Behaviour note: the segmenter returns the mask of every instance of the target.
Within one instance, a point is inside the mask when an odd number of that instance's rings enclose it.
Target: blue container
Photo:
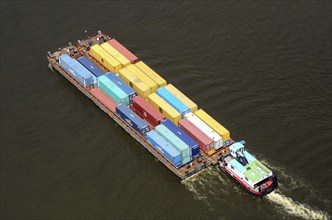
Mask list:
[[[126,103],[124,104],[129,105],[129,98],[127,94],[123,91],[114,83],[105,75],[101,75],[103,76],[98,77],[98,87],[102,90],[115,101],[119,104],[122,103]]]
[[[231,140],[228,140],[224,142],[223,145],[224,146],[228,146],[230,144]]]
[[[156,90],[156,93],[168,103],[179,112],[182,116],[183,119],[185,117],[183,116],[190,112],[190,109],[177,98],[165,88],[163,87]]]
[[[155,129],[156,132],[163,137],[175,147],[181,154],[182,161],[182,165],[184,164],[183,160],[189,157],[190,159],[191,149],[187,145],[170,130],[164,125],[162,124],[159,125],[155,127]]]
[[[186,134],[183,130],[178,127],[168,119],[167,119],[163,121],[162,124],[175,134],[178,137],[186,144],[190,147],[191,151],[191,155],[192,159],[196,159],[199,156],[200,152],[199,144],[193,140],[190,136]]]
[[[147,137],[148,142],[150,142],[152,146],[158,150],[171,162],[177,167],[179,167],[182,165],[181,160],[181,155],[179,151],[171,144],[165,140],[162,136],[159,135],[156,131],[152,130],[146,134],[146,139]]]
[[[130,100],[134,97],[136,96],[136,92],[129,86],[124,82],[117,76],[114,73],[110,72],[105,74],[107,75],[106,76],[122,90],[128,95]]]
[[[87,58],[84,56],[82,56],[76,60],[79,62],[87,69],[96,77],[98,77],[105,74],[104,73],[104,72],[91,61]]]
[[[60,57],[59,62],[62,67],[68,72],[77,80],[83,85],[86,87],[90,87],[89,86],[94,84],[94,77],[92,73],[83,66],[76,60],[72,58],[69,55],[65,54],[61,54]]]
[[[128,107],[124,104],[121,104],[116,107],[116,113],[128,124],[141,135],[144,136],[150,129],[149,125],[145,122],[135,113]]]
[[[182,164],[186,164],[190,162],[192,160],[191,157],[188,157],[182,160]]]

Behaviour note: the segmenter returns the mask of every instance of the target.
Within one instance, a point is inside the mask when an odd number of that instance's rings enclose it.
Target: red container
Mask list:
[[[99,89],[91,89],[90,91],[93,96],[95,97],[110,110],[114,113],[117,105],[117,103],[107,95]]]
[[[154,129],[156,127],[152,125],[149,121],[145,119],[143,115],[134,108],[131,106],[131,108],[139,117],[143,119],[143,121],[147,123],[149,125],[150,129],[150,131]]]
[[[121,44],[116,40],[115,39],[111,39],[108,43],[117,50],[123,55],[133,64],[139,61],[137,57]]]
[[[162,114],[148,103],[145,99],[140,96],[134,96],[136,97],[132,98],[132,107],[135,112],[139,112],[138,113],[142,118],[147,120],[151,125],[155,127],[161,123],[161,121],[165,119],[165,116]]]
[[[188,120],[186,119],[182,119],[179,123],[179,127],[184,131],[200,145],[200,149],[207,153],[208,152],[213,149],[213,140],[210,138],[200,130]]]

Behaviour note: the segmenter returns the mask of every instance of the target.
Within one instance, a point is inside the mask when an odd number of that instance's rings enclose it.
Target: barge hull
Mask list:
[[[47,54],[47,58],[51,68],[58,72],[62,75],[78,89],[98,106],[102,110],[118,124],[137,141],[143,146],[155,157],[177,176],[182,180],[186,179],[191,176],[208,167],[213,164],[214,161],[209,158],[203,153],[200,158],[196,161],[192,161],[193,165],[189,167],[183,166],[182,168],[178,169],[175,167],[165,158],[157,151],[153,147],[147,140],[142,137],[134,130],[123,121],[122,119],[109,109],[95,97],[91,93],[89,88],[86,88],[83,86],[71,76],[63,69],[60,66],[57,62],[48,55]]]

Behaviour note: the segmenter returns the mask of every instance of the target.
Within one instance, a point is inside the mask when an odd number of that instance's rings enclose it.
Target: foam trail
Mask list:
[[[278,191],[275,191],[266,196],[267,199],[275,204],[279,205],[283,210],[292,215],[293,215],[304,218],[305,219],[328,219],[328,214],[321,211],[317,211],[310,208],[309,206],[301,204],[292,200],[292,199],[284,195],[279,193]]]
[[[220,186],[220,184],[224,182],[219,176],[218,172],[215,172],[211,166],[203,171],[196,174],[181,182],[185,185],[185,188],[193,193],[195,199],[202,200],[211,210],[212,208],[210,202],[212,197],[213,199],[215,192],[210,189],[214,189],[216,186]],[[218,176],[218,178],[215,177]]]
[[[221,176],[219,172],[218,172],[211,167],[181,182],[185,185],[186,189],[192,192],[195,199],[203,201],[207,205],[210,210],[214,210],[211,203],[218,195],[226,195],[231,193],[224,188],[219,186],[224,185],[228,185],[227,180]],[[315,210],[308,205],[299,203],[284,195],[279,190],[275,190],[275,191],[264,197],[283,213],[287,213],[290,215],[295,216],[306,219],[321,219],[325,220],[329,219],[329,215],[326,212]],[[218,192],[219,194],[215,196],[215,188],[218,188]],[[238,188],[235,188],[235,191],[238,191]],[[291,176],[288,177],[292,178]]]
[[[192,192],[195,199],[203,201],[208,207],[211,207],[209,203],[204,189],[205,189],[205,184],[206,182],[204,176],[207,172],[207,169],[194,175],[183,181],[182,180],[182,184],[184,184],[186,189]]]
[[[330,202],[325,198],[321,194],[318,190],[313,187],[305,180],[300,177],[293,178],[295,177],[292,177],[297,175],[288,174],[290,173],[285,171],[285,170],[286,169],[279,166],[273,165],[270,163],[264,160],[262,160],[262,162],[270,167],[273,171],[277,173],[279,186],[279,189],[284,189],[280,192],[284,193],[287,192],[291,192],[295,190],[301,189],[301,191],[305,191],[308,195],[309,196],[324,203],[328,206],[329,206]],[[288,186],[286,187],[282,187],[284,184]]]

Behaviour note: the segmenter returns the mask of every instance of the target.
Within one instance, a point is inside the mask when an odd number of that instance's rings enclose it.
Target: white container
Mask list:
[[[202,120],[192,113],[189,113],[184,116],[187,119],[194,125],[210,138],[213,140],[214,148],[216,150],[222,147],[223,145],[223,141],[220,135],[217,133],[210,127],[204,122]]]

